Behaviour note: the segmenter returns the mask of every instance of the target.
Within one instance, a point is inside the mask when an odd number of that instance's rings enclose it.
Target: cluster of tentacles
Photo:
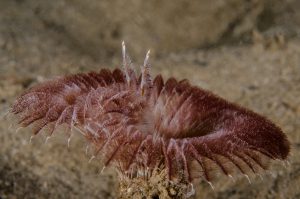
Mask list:
[[[286,159],[289,152],[289,142],[281,130],[267,119],[251,111],[229,102],[207,91],[195,86],[190,85],[187,80],[177,81],[174,77],[164,81],[160,74],[152,80],[149,71],[149,51],[141,69],[142,73],[138,76],[131,67],[131,62],[125,51],[125,46],[123,43],[123,71],[116,69],[112,71],[104,68],[99,72],[72,75],[51,80],[36,86],[23,93],[13,104],[11,112],[17,115],[18,122],[22,127],[31,126],[36,135],[45,128],[50,137],[60,125],[68,126],[70,132],[75,129],[81,132],[95,148],[95,157],[101,156],[105,166],[113,165],[124,175],[132,177],[150,176],[153,171],[159,169],[166,169],[170,180],[174,181],[183,179],[189,182],[201,177],[210,182],[216,172],[220,172],[230,176],[237,171],[243,174],[256,173],[266,169],[268,160],[275,159]]]

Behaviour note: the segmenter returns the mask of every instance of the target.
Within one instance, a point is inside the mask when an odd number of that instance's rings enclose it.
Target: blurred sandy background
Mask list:
[[[246,178],[238,178],[234,183],[225,177],[214,183],[215,187],[214,191],[205,183],[195,185],[197,192],[194,198],[235,199],[247,198],[272,199],[292,199],[300,198],[300,14],[300,0],[203,0],[195,1],[181,0],[165,1],[119,0],[113,1],[83,0],[0,0],[0,115],[4,115],[17,95],[29,87],[54,76],[100,69],[104,67],[119,67],[121,62],[121,41],[125,40],[130,54],[137,66],[143,61],[146,50],[150,48],[152,52],[151,62],[153,66],[153,75],[161,73],[166,77],[188,78],[192,83],[212,91],[231,101],[236,102],[266,116],[282,127],[292,143],[292,151],[289,167],[278,166],[271,172],[263,176],[263,180],[253,177],[250,185]],[[67,136],[59,135],[44,144],[45,137],[39,136],[29,145],[30,129],[24,129],[15,134],[14,127],[10,128],[11,119],[0,119],[0,198],[79,198],[116,198],[117,183],[115,173],[110,169],[99,175],[99,162],[95,161],[88,163],[91,154],[85,155],[85,143],[80,136],[72,138],[69,149],[67,145]]]

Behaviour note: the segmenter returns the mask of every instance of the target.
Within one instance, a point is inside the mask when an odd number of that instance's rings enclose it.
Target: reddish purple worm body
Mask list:
[[[244,174],[251,172],[256,173],[267,168],[266,160],[276,159],[285,160],[289,153],[289,142],[281,130],[267,119],[251,111],[229,102],[207,91],[195,86],[190,85],[187,80],[178,81],[172,77],[165,82],[160,74],[152,80],[149,73],[150,68],[148,63],[149,53],[147,54],[141,75],[136,75],[130,64],[130,60],[127,56],[123,44],[123,71],[116,69],[112,71],[103,68],[99,73],[93,72],[63,77],[46,82],[32,88],[21,95],[13,105],[12,112],[18,116],[19,124],[25,127],[31,125],[34,130],[34,134],[38,134],[42,129],[47,129],[50,136],[59,125],[66,125],[71,129],[75,128],[83,133],[84,135],[95,148],[95,155],[102,156],[105,166],[112,164],[122,173],[134,177],[147,173],[149,176],[156,168],[167,169],[170,180],[185,179],[188,183],[200,177],[210,182],[216,170],[230,176],[236,169]]]

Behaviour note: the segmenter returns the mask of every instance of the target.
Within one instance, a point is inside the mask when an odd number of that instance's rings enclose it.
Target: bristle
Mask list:
[[[126,78],[128,84],[130,82],[129,69],[129,64],[131,63],[128,63],[128,61],[126,53],[126,48],[125,43],[126,42],[122,41],[122,52],[123,64],[123,68]]]
[[[143,96],[146,91],[144,91],[152,87],[152,81],[150,73],[150,66],[149,62],[150,50],[148,50],[148,51],[145,58],[143,66],[141,66],[141,79],[140,88]]]

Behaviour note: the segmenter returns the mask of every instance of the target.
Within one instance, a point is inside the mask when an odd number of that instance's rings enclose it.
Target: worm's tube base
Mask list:
[[[166,170],[159,170],[157,169],[147,178],[144,176],[132,178],[125,176],[120,177],[119,194],[119,199],[126,199],[130,198],[135,199],[185,199],[187,198],[192,199],[195,191],[194,190],[193,185],[183,180],[178,181],[174,182],[169,180]]]

